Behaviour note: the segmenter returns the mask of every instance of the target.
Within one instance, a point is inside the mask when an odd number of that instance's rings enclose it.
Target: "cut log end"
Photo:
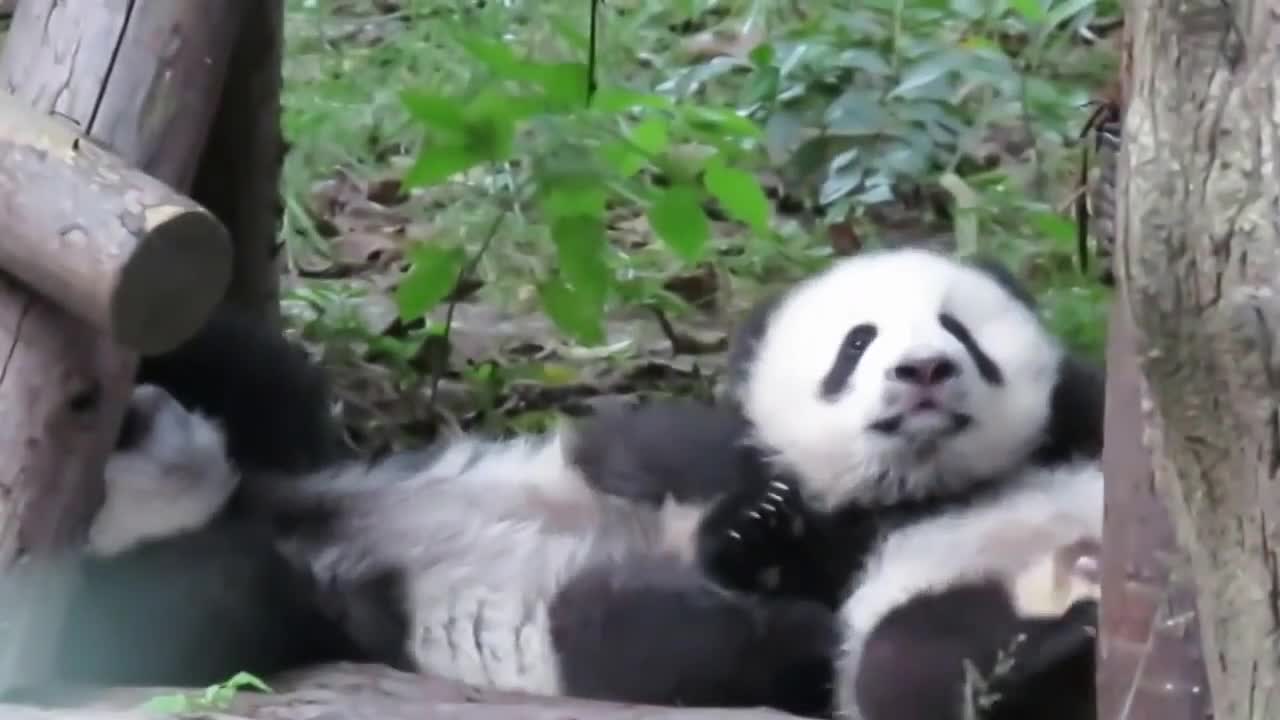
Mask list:
[[[232,244],[226,228],[207,211],[172,205],[148,207],[143,213],[146,230],[140,234],[138,244],[122,268],[111,299],[110,320],[117,341],[144,354],[153,354],[170,350],[195,333],[224,295],[230,282],[232,267]]]

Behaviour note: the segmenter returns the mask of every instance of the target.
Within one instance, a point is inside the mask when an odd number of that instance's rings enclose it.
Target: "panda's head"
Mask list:
[[[732,392],[770,458],[798,477],[801,491],[820,508],[833,509],[849,502],[889,502],[964,489],[1021,464],[1039,443],[1049,420],[1051,396],[1064,351],[1038,318],[1031,297],[999,266],[964,262],[922,249],[895,249],[845,258],[758,308],[740,330],[731,353]]]

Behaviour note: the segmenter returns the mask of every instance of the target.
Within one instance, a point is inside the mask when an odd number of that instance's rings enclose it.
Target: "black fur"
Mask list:
[[[243,670],[263,677],[305,664],[328,660],[366,658],[314,603],[318,591],[307,578],[293,571],[273,549],[271,531],[250,514],[239,491],[222,515],[202,530],[147,544],[110,559],[85,558],[80,586],[72,601],[56,654],[55,673],[59,682],[90,684],[206,685],[222,681]],[[161,386],[186,406],[224,422],[231,459],[246,472],[242,483],[253,483],[256,471],[298,472],[317,468],[345,454],[337,424],[329,413],[325,375],[274,330],[228,309],[218,311],[197,336],[168,354],[142,359],[138,380]],[[127,411],[117,447],[138,442],[149,430],[146,416]],[[377,586],[366,593],[392,593],[391,586]]]
[[[968,701],[977,712],[973,720],[1090,720],[1095,717],[1095,637],[1097,625],[1097,603],[1090,601],[1077,602],[1061,619],[1021,619],[1003,588],[994,583],[983,583],[918,597],[889,614],[870,635],[864,647],[856,690],[865,720],[964,720],[963,705]],[[966,660],[986,685],[971,682],[966,689]]]
[[[682,502],[706,502],[743,486],[742,444],[748,425],[733,409],[685,400],[655,400],[636,407],[613,407],[592,416],[577,429],[570,459],[601,492],[655,505],[660,504],[668,495]]]
[[[562,658],[561,669],[567,691],[574,696],[625,702],[695,706],[770,706],[801,715],[823,716],[831,712],[832,666],[837,635],[834,615],[820,605],[802,600],[724,593],[687,565],[668,558],[637,558],[595,567],[571,580],[551,606],[552,636]]]

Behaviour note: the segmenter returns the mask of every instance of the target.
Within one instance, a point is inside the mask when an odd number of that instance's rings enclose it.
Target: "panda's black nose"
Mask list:
[[[957,364],[945,355],[938,354],[924,357],[913,358],[900,363],[890,370],[890,375],[894,378],[903,382],[926,387],[938,385],[959,374],[959,368]]]

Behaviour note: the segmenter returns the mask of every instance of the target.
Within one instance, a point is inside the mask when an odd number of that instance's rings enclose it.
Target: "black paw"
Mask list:
[[[768,482],[762,490],[738,493],[723,498],[702,522],[699,531],[699,558],[703,567],[717,582],[738,590],[773,593],[783,591],[806,557],[813,521],[796,489],[790,485],[777,480]]]

